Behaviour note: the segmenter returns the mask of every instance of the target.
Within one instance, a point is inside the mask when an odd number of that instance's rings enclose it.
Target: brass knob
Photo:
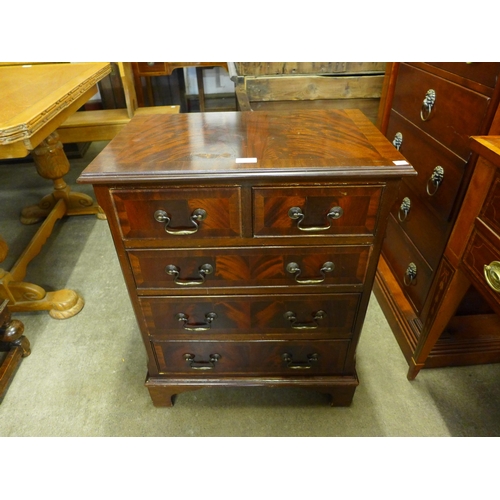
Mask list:
[[[403,135],[399,132],[397,132],[392,143],[398,151],[399,151],[403,141]]]
[[[427,194],[430,196],[434,196],[438,189],[444,178],[444,168],[438,165],[434,169],[432,174],[428,181],[426,186]],[[430,186],[433,186],[433,191],[430,190]]]
[[[429,89],[426,94],[421,107],[420,114],[422,121],[426,121],[429,119],[431,112],[436,100],[436,93],[433,89]]]
[[[411,262],[408,267],[405,273],[404,280],[404,284],[409,287],[416,278],[417,274],[417,266],[412,262]]]
[[[405,197],[402,202],[398,213],[398,217],[401,222],[402,222],[406,219],[411,207],[411,200],[407,197]]]

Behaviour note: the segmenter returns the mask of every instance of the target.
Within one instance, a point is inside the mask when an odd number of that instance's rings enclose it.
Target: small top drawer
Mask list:
[[[337,185],[328,187],[270,187],[254,188],[253,192],[254,212],[254,235],[258,237],[304,236],[373,235],[375,231],[380,200],[383,189],[382,185],[360,186],[347,186]]]
[[[124,190],[112,190],[112,197],[117,217],[121,228],[122,236],[125,240],[142,239],[171,240],[172,244],[181,243],[187,239],[226,237],[237,237],[241,235],[240,205],[240,187],[228,187],[194,188],[179,188]]]
[[[392,107],[399,113],[463,158],[467,159],[469,155],[469,136],[478,135],[482,133],[482,127],[489,101],[488,97],[436,76],[405,64],[400,64]]]
[[[165,67],[165,62],[138,62],[137,64],[139,71],[141,75],[152,74],[152,75],[160,73],[161,74],[165,73],[166,65]]]

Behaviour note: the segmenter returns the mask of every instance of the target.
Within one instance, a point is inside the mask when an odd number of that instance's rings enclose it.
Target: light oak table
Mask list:
[[[21,223],[31,224],[43,221],[38,231],[10,271],[0,270],[0,299],[8,300],[9,310],[13,312],[47,310],[53,318],[62,319],[74,316],[83,308],[84,300],[74,291],[65,289],[49,292],[37,285],[23,281],[29,263],[39,252],[50,235],[57,220],[67,215],[95,214],[100,218],[106,218],[98,206],[88,195],[72,191],[63,179],[70,167],[62,146],[55,131],[64,121],[84,104],[97,92],[97,82],[111,72],[110,63],[41,64],[27,65],[0,63],[0,159],[21,158],[31,154],[39,175],[53,181],[54,189],[36,205],[22,209]],[[7,244],[0,239],[0,263],[7,254]]]

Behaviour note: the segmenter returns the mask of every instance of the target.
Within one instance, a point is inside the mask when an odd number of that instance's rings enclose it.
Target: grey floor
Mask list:
[[[73,318],[57,321],[44,312],[15,314],[25,324],[25,333],[31,344],[32,354],[24,359],[0,406],[0,436],[153,436],[157,437],[222,436],[352,437],[385,436],[498,436],[500,432],[500,365],[490,365],[423,370],[414,382],[406,380],[407,365],[373,295],[357,353],[357,366],[360,383],[350,408],[331,408],[325,395],[294,389],[244,388],[202,390],[181,394],[172,409],[154,408],[145,387],[146,357],[116,256],[107,223],[92,216],[79,216],[59,220],[50,239],[30,265],[25,279],[51,290],[66,288],[77,290],[86,300],[85,308]],[[51,190],[51,182],[40,178],[31,163],[0,165],[1,188],[0,232],[10,247],[9,256],[0,266],[9,270],[38,227],[21,225],[18,216],[22,207],[35,203]],[[93,143],[84,158],[71,161],[72,169],[66,180],[76,189],[92,194],[90,186],[76,186],[75,181],[81,171],[106,143]]]

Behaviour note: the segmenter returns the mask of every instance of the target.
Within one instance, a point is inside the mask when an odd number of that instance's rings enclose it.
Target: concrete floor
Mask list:
[[[85,308],[73,318],[57,321],[44,312],[15,314],[25,324],[25,333],[31,344],[32,354],[24,359],[0,406],[0,436],[60,436],[251,437],[325,437],[500,436],[500,365],[490,365],[423,370],[413,383],[406,380],[407,364],[373,295],[357,353],[357,367],[360,383],[350,408],[331,408],[325,395],[298,389],[238,388],[202,390],[181,394],[172,409],[155,409],[143,384],[146,373],[146,357],[116,256],[107,223],[92,216],[79,216],[59,220],[51,237],[30,265],[25,279],[51,290],[66,288],[77,290],[86,300]],[[18,217],[22,207],[35,203],[51,190],[51,182],[39,178],[32,163],[0,165],[1,195],[0,232],[11,249],[1,266],[8,271],[37,230],[37,226],[22,226]],[[75,185],[77,176],[106,143],[93,143],[83,159],[71,160],[72,169],[66,180],[75,189],[93,194],[91,187]]]

